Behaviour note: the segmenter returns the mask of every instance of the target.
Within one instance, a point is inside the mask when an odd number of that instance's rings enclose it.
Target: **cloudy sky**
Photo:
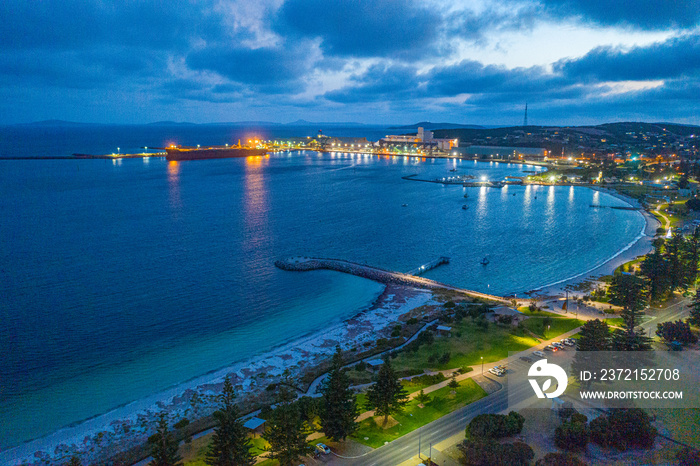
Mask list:
[[[422,120],[483,124],[522,124],[524,105],[528,103],[530,124],[587,124],[614,121],[667,121],[700,124],[700,1],[696,0],[270,0],[120,0],[2,0],[0,6],[0,125],[50,119],[110,123],[143,123],[161,120],[189,121],[198,123],[255,120],[289,122],[301,118],[313,121],[354,121],[366,123],[411,123]]]

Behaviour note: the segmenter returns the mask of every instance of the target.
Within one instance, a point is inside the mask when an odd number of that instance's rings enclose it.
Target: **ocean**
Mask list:
[[[515,164],[307,152],[281,152],[268,157],[167,163],[163,158],[111,160],[0,160],[0,314],[3,324],[0,328],[0,451],[266,351],[350,317],[373,302],[383,289],[380,284],[334,272],[292,273],[276,269],[273,261],[295,255],[341,258],[404,272],[446,254],[451,262],[424,275],[441,282],[495,294],[522,293],[592,269],[634,240],[644,227],[644,218],[635,211],[590,208],[590,204],[625,205],[614,197],[582,187],[543,187],[469,188],[403,180],[407,174],[429,179],[463,173],[497,180],[539,168]],[[0,128],[0,156],[43,156],[134,151],[142,146],[221,144],[254,135],[263,139],[315,133],[319,128],[157,127],[27,127]],[[383,128],[332,128],[327,134],[377,137],[394,131]],[[491,263],[484,267],[480,262],[486,255]]]

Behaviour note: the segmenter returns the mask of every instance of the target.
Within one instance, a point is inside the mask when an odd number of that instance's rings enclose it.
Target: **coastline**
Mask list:
[[[655,217],[644,209],[636,199],[624,195],[608,188],[589,186],[590,189],[604,193],[623,201],[631,207],[638,208],[637,212],[644,218],[645,224],[639,234],[634,240],[601,263],[586,271],[565,279],[529,291],[528,295],[557,296],[564,296],[567,286],[573,285],[592,278],[610,274],[619,266],[636,258],[652,251],[652,242],[656,233],[656,228],[661,224]]]
[[[155,427],[156,413],[165,412],[173,423],[181,418],[198,419],[209,415],[218,407],[218,398],[225,376],[230,376],[240,401],[253,401],[270,384],[280,381],[286,370],[296,380],[331,357],[338,343],[346,350],[369,348],[379,338],[388,336],[391,325],[418,307],[434,303],[431,291],[417,288],[388,285],[370,304],[360,310],[351,318],[238,363],[198,377],[143,399],[124,405],[71,426],[64,427],[53,433],[0,452],[0,463],[12,465],[25,464],[43,464],[47,461],[66,461],[76,453],[86,461],[103,461],[119,452],[144,444]],[[200,401],[194,407],[191,401],[196,392]]]
[[[124,450],[143,443],[155,424],[156,413],[166,411],[173,422],[186,416],[190,419],[205,417],[216,408],[216,396],[226,375],[230,375],[241,400],[263,392],[266,386],[280,379],[286,368],[296,378],[327,360],[334,351],[336,343],[341,343],[344,349],[371,343],[384,336],[392,324],[415,308],[435,303],[431,291],[403,286],[389,285],[372,302],[349,319],[296,340],[249,359],[190,380],[159,393],[125,405],[72,426],[63,428],[52,434],[0,452],[0,464],[18,464],[70,458],[71,454],[79,453],[87,460],[92,458],[105,459],[107,453]],[[563,294],[566,285],[586,280],[592,275],[609,273],[621,264],[649,251],[658,221],[645,211],[638,211],[645,219],[644,231],[634,241],[593,269],[541,288],[538,293]],[[632,206],[639,206],[635,200],[609,190],[590,187],[622,200]],[[202,405],[193,409],[189,400],[195,392],[203,399]],[[45,451],[44,455],[36,456],[36,451]],[[101,432],[105,434],[100,438],[95,437]]]

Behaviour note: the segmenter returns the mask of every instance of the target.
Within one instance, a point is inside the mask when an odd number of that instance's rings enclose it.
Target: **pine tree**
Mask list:
[[[456,379],[456,376],[453,372],[451,379],[451,380],[448,384],[448,386],[454,390],[456,390],[458,387],[459,389],[459,383]]]
[[[239,418],[239,414],[234,401],[235,395],[232,383],[227,375],[224,382],[222,394],[220,398],[221,404],[220,409],[213,413],[217,425],[215,429],[209,449],[206,455],[206,464],[216,466],[252,466],[256,461],[250,450],[251,446],[246,429]]]
[[[430,401],[431,399],[429,395],[424,393],[424,389],[421,389],[419,393],[415,398],[420,404],[424,404]]]
[[[671,282],[669,278],[669,264],[657,249],[652,253],[647,255],[640,267],[642,275],[646,277],[649,281],[650,297],[651,301],[657,301],[663,298],[671,289]]]
[[[690,309],[690,316],[687,321],[692,325],[696,326],[700,326],[700,291],[696,291],[696,293],[691,304],[689,305]]]
[[[686,243],[682,234],[676,233],[665,243],[665,251],[664,256],[669,265],[669,277],[671,290],[674,291],[678,289],[682,289],[687,287],[687,273],[688,269],[687,264]]]
[[[66,466],[82,466],[81,460],[76,456],[72,456]]]
[[[390,359],[387,358],[380,368],[377,382],[369,388],[366,394],[366,409],[374,409],[376,415],[384,416],[384,425],[388,420],[388,416],[395,412],[399,412],[408,401],[408,396],[406,391],[393,370],[391,366]]]
[[[168,429],[167,421],[165,413],[161,413],[156,434],[152,435],[148,441],[151,445],[151,455],[153,459],[149,464],[151,466],[181,466],[181,458],[178,454],[178,444],[173,435]]]
[[[342,370],[343,364],[341,349],[337,345],[330,372],[321,390],[322,394],[320,421],[323,432],[330,438],[336,441],[343,440],[349,435],[355,432],[358,426],[355,421],[358,411],[355,394],[350,390],[350,383],[347,374]]]
[[[309,433],[308,427],[303,420],[297,403],[280,403],[277,408],[273,411],[271,418],[268,422],[268,426],[263,436],[270,445],[269,449],[270,453],[269,458],[278,460],[282,466],[292,465],[301,457],[309,453],[310,449],[306,439]]]
[[[686,242],[687,277],[689,285],[693,285],[696,283],[700,256],[700,227],[696,227],[692,235],[689,236]]]
[[[611,337],[607,323],[597,319],[586,322],[582,327],[580,333],[580,337],[577,343],[577,351],[607,351],[611,349]]]
[[[623,321],[622,329],[618,329],[613,332],[612,343],[612,349],[618,351],[646,351],[651,349],[650,343],[651,339],[645,336],[644,330],[638,327],[641,323],[643,315],[642,311],[648,302],[647,281],[639,277],[632,275],[618,275],[613,278],[609,291],[611,303],[622,306],[623,310],[621,314]]]
[[[608,291],[611,303],[616,305],[621,306],[625,309],[631,309],[637,311],[643,310],[648,301],[647,281],[640,277],[633,275],[620,274],[614,276]]]

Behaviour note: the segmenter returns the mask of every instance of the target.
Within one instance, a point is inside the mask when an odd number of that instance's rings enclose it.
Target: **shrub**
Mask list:
[[[438,360],[439,364],[443,365],[448,364],[451,358],[451,353],[449,352],[445,352],[440,356]]]
[[[409,382],[416,385],[422,385],[424,384],[429,386],[434,385],[446,380],[446,377],[442,373],[438,373],[433,375],[427,374],[422,375],[412,378]]]
[[[615,410],[606,416],[601,416],[595,419],[589,424],[590,432],[590,437],[592,441],[604,447],[613,447],[623,451],[627,449],[631,446],[635,446],[643,448],[652,448],[658,431],[652,425],[649,417],[643,410],[636,408],[631,409],[621,409]]]
[[[366,370],[366,363],[363,361],[361,361],[355,365],[355,370],[359,372]]]
[[[681,466],[695,466],[700,464],[700,452],[686,448],[678,452],[676,456]]]
[[[570,451],[574,451],[576,452],[585,450],[589,439],[589,432],[585,423],[577,422],[565,422],[556,428],[554,440],[556,445],[560,448]]]
[[[408,319],[407,324],[409,325],[413,325],[418,323],[418,319],[414,317]]]
[[[173,425],[173,428],[177,429],[181,429],[187,426],[190,422],[187,418],[184,418],[182,419]]]
[[[534,466],[585,466],[586,464],[573,454],[567,453],[549,453],[541,459],[536,462]]]
[[[477,416],[471,421],[467,427],[467,436],[477,438],[486,438],[497,439],[514,435],[520,433],[524,424],[524,417],[517,412],[511,411],[508,415],[494,414],[482,414]]]
[[[491,440],[485,439],[467,439],[458,445],[458,449],[464,454],[463,464],[482,466],[502,465],[517,466],[527,466],[534,457],[534,452],[530,446],[521,442],[500,444]]]

